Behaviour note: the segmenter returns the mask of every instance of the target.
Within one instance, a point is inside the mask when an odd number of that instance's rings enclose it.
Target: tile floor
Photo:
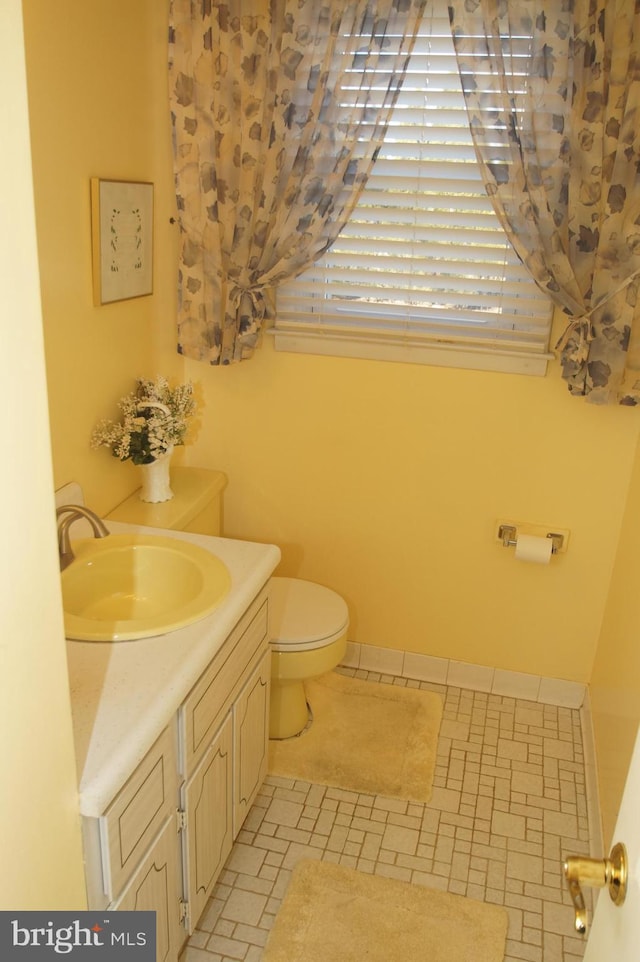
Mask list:
[[[181,962],[258,962],[296,860],[306,857],[338,862],[363,871],[405,880],[505,906],[510,918],[505,962],[577,962],[583,955],[584,941],[573,933],[573,915],[562,874],[562,856],[590,852],[580,712],[523,700],[348,669],[341,670],[356,677],[441,692],[444,704],[433,795],[427,806],[269,776],[249,814],[212,896],[181,957]]]

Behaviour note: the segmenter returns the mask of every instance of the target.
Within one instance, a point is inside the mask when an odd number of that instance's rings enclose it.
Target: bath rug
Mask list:
[[[487,962],[504,962],[508,916],[504,908],[397,880],[363,873],[333,863],[301,860],[295,868],[266,945],[262,962],[375,962]]]
[[[269,748],[269,773],[341,788],[361,793],[374,794],[411,801],[428,802],[431,796],[443,700],[436,693],[355,679],[332,671],[304,684],[314,721],[299,736],[282,740],[271,740]]]

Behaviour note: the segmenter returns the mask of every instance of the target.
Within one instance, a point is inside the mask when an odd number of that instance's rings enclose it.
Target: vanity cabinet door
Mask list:
[[[187,776],[193,771],[238,695],[248,674],[261,658],[268,643],[268,604],[266,591],[262,591],[254,601],[224,644],[188,695],[180,711],[180,725],[182,749],[182,772]]]
[[[108,908],[117,910],[156,911],[157,962],[177,962],[182,939],[182,931],[179,923],[180,907],[178,888],[177,868],[179,864],[177,827],[175,813],[166,823],[153,846],[131,879],[122,895]]]
[[[104,890],[109,899],[116,899],[123,889],[169,814],[175,814],[177,794],[177,767],[174,744],[174,728],[168,726],[140,763],[99,821],[103,859]]]
[[[232,760],[233,746],[231,713],[229,714],[218,733],[212,740],[201,761],[190,778],[182,787],[182,801],[185,814],[183,848],[185,889],[185,899],[188,903],[187,918],[187,931],[191,933],[203,910],[217,878],[231,850],[233,839],[232,809],[233,773]]]
[[[234,769],[234,838],[237,836],[267,772],[268,752],[269,708],[270,686],[270,653],[268,650],[265,655],[245,684],[233,708],[235,765]]]

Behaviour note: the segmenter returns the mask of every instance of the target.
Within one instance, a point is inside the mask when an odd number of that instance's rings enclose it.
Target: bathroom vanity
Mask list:
[[[225,562],[231,576],[231,590],[221,606],[201,621],[164,635],[127,642],[68,642],[71,695],[78,766],[89,908],[102,910],[151,909],[157,912],[158,961],[175,962],[186,937],[192,932],[265,775],[267,762],[270,670],[268,622],[268,582],[281,556],[277,547],[176,531],[171,535],[203,546]],[[107,521],[113,533],[135,530],[133,526]]]

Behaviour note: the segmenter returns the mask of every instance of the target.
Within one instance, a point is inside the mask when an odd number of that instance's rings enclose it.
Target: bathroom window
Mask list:
[[[537,288],[509,244],[485,192],[470,135],[448,19],[446,0],[434,0],[427,14],[378,160],[352,217],[334,245],[314,267],[278,289],[275,341],[278,350],[374,358],[545,375],[553,305]]]

